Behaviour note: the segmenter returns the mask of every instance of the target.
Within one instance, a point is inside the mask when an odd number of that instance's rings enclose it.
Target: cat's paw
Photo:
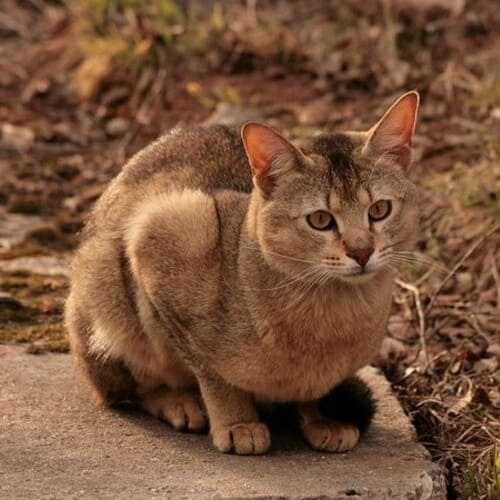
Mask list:
[[[358,428],[354,425],[331,421],[323,420],[308,423],[303,426],[303,432],[304,436],[311,447],[319,451],[336,452],[345,452],[354,448],[359,441],[360,433]]]
[[[227,453],[231,452],[240,455],[258,455],[266,453],[271,445],[270,433],[267,425],[257,422],[241,423],[226,426],[222,426],[212,429],[212,437],[214,445],[219,451]]]
[[[184,431],[200,432],[207,428],[207,419],[202,405],[200,396],[197,393],[187,392],[166,391],[159,394],[145,398],[142,405],[146,411],[159,418],[166,421],[177,430]]]

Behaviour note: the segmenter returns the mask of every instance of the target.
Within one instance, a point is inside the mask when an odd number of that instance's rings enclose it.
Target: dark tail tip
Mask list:
[[[376,405],[372,391],[368,385],[361,378],[354,376],[343,381],[319,401],[319,407],[322,414],[330,419],[355,425],[362,434],[368,429],[376,411]]]

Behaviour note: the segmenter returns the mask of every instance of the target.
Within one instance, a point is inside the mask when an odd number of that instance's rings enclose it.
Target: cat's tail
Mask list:
[[[361,434],[367,430],[376,412],[376,403],[371,389],[365,381],[357,376],[352,376],[339,384],[326,395],[319,400],[319,408],[321,413],[327,418],[332,420],[351,424],[357,427]]]
[[[319,409],[323,416],[334,421],[351,424],[358,428],[361,435],[368,429],[376,411],[376,403],[371,389],[365,381],[357,376],[353,376],[340,383],[319,400]],[[267,423],[274,429],[283,431],[287,433],[295,434],[301,430],[300,417],[295,403],[282,403],[269,406],[261,407],[261,413]]]

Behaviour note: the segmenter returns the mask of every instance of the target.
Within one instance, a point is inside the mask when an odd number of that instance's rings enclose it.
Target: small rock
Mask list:
[[[500,363],[500,344],[496,343],[497,344],[492,344],[488,347],[486,352],[491,356],[496,357],[496,358]]]
[[[9,249],[25,240],[25,239],[30,232],[39,228],[47,226],[47,222],[39,216],[16,214],[6,214],[0,211],[0,249]]]
[[[486,372],[493,373],[497,370],[499,362],[497,358],[493,357],[489,358],[484,358],[474,363],[474,370],[478,373]]]
[[[100,88],[102,82],[110,72],[112,68],[111,56],[108,54],[96,54],[91,56],[86,57],[74,72],[69,87],[82,100],[87,100],[92,98]]]
[[[0,270],[10,272],[23,271],[36,274],[50,276],[67,276],[69,273],[69,266],[66,259],[50,256],[37,256],[33,257],[23,257],[7,260],[0,260]]]
[[[495,107],[497,108],[493,108],[490,114],[492,118],[497,119],[495,120],[500,120],[500,107]]]
[[[397,339],[389,337],[385,337],[383,341],[378,355],[380,360],[384,362],[395,359],[400,359],[404,357],[407,351],[405,344]]]
[[[471,272],[459,272],[456,276],[456,287],[455,291],[460,294],[463,294],[468,292],[473,288],[474,284],[473,278]]]
[[[263,120],[263,114],[258,109],[234,105],[229,104],[225,102],[219,102],[216,107],[213,113],[204,121],[204,125],[217,124],[221,124],[229,126],[234,125],[239,125],[246,121],[255,120]]]
[[[106,132],[109,136],[114,137],[119,137],[124,135],[128,131],[130,124],[129,120],[125,118],[121,117],[117,117],[108,121],[106,125]]]
[[[18,126],[7,123],[4,123],[1,129],[3,142],[12,147],[22,149],[26,149],[30,148],[33,144],[35,139],[35,134],[32,129],[22,126]]]

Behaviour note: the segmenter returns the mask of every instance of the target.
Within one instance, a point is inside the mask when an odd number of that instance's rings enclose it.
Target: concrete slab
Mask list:
[[[415,442],[413,429],[390,390],[387,381],[372,369],[364,373],[377,394],[379,410],[373,426],[355,451],[342,455],[322,454],[308,449],[300,440],[273,435],[273,448],[269,455],[258,457],[241,457],[221,454],[213,450],[207,436],[176,433],[161,422],[136,412],[114,412],[94,407],[74,377],[69,356],[63,354],[27,355],[21,347],[0,346],[0,498],[74,499],[78,498],[129,499],[162,498],[205,499],[219,498],[300,499],[445,499],[445,490],[442,476],[422,446]]]

